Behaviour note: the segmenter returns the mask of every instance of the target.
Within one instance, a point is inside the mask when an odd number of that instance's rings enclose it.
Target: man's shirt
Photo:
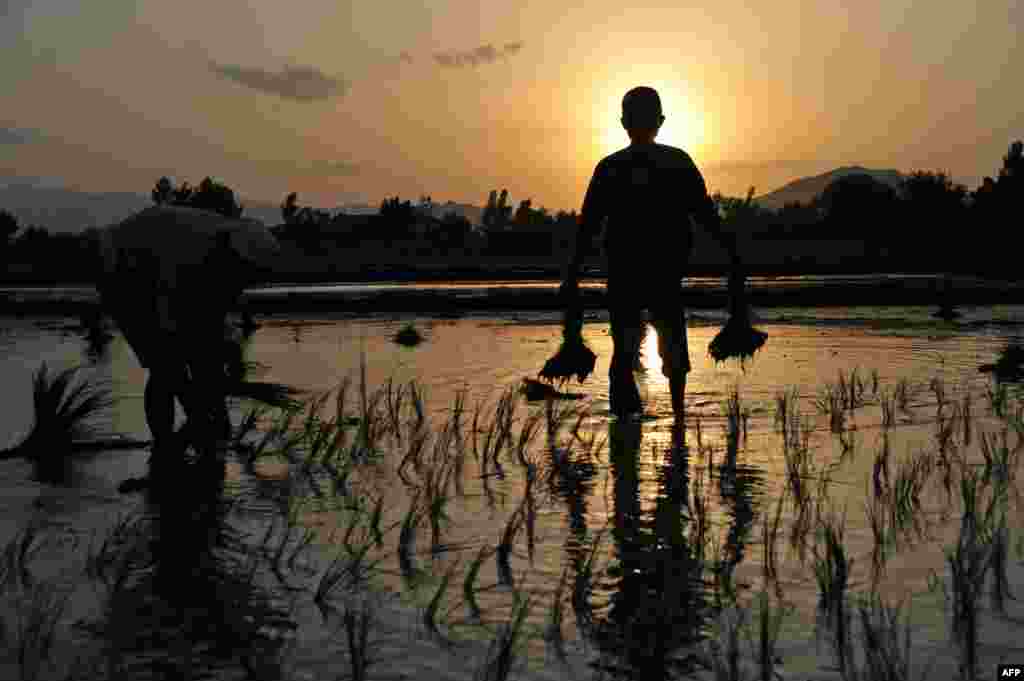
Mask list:
[[[607,219],[604,243],[611,271],[636,274],[682,272],[688,260],[693,241],[693,219],[712,229],[718,229],[719,218],[715,205],[708,195],[703,177],[688,154],[675,147],[653,143],[631,145],[602,159],[597,165],[586,194],[581,212],[581,223],[584,238],[590,239]]]

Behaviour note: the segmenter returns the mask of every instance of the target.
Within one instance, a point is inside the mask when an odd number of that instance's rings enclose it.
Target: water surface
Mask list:
[[[824,383],[856,368],[869,383],[874,369],[882,391],[905,379],[912,388],[912,415],[893,428],[892,447],[899,455],[931,444],[936,402],[928,387],[933,378],[942,379],[952,399],[971,394],[981,417],[991,379],[977,367],[994,359],[1024,319],[1023,306],[975,307],[956,323],[939,322],[926,307],[776,308],[759,310],[760,327],[770,335],[766,347],[744,368],[732,363],[715,366],[705,351],[724,318],[715,312],[690,312],[689,339],[693,370],[688,379],[686,449],[673,448],[667,380],[661,374],[653,328],[644,343],[639,384],[645,403],[645,419],[635,426],[618,424],[609,416],[607,368],[612,348],[605,314],[593,313],[583,331],[586,341],[600,358],[593,378],[568,390],[584,393],[591,413],[583,427],[605,445],[544,493],[537,514],[535,553],[530,557],[521,539],[512,553],[512,570],[542,604],[548,603],[565,568],[578,580],[591,550],[597,555],[589,598],[590,646],[614,646],[639,631],[627,627],[639,609],[671,600],[673,609],[664,613],[681,633],[669,646],[686,644],[687,631],[706,629],[707,593],[703,587],[666,592],[672,575],[685,575],[694,558],[690,502],[694,483],[703,485],[711,502],[714,525],[742,583],[753,584],[760,569],[759,525],[763,513],[782,493],[784,476],[780,440],[773,423],[775,395],[790,387],[800,391],[799,409],[812,429],[812,446],[823,460],[839,460],[844,446],[813,405]],[[313,393],[335,388],[344,378],[356,378],[364,358],[368,386],[414,380],[424,388],[429,413],[440,424],[462,390],[470,409],[479,402],[493,403],[505,388],[535,374],[561,342],[557,312],[525,312],[454,319],[409,316],[387,319],[340,319],[327,315],[279,315],[256,317],[261,325],[248,343],[248,358],[264,366],[260,379],[287,383]],[[141,404],[145,375],[120,334],[99,354],[89,352],[72,318],[34,316],[2,320],[0,375],[5,408],[0,423],[0,445],[11,442],[29,427],[31,373],[44,361],[56,368],[85,362],[110,383],[119,402],[110,426],[126,436],[148,438]],[[5,537],[32,512],[32,501],[42,494],[55,521],[98,528],[115,512],[137,508],[137,498],[117,496],[117,483],[144,470],[144,451],[107,452],[85,467],[79,487],[70,491],[27,483],[28,468],[17,462],[0,462]],[[521,467],[507,463],[504,478],[491,478],[484,493],[477,463],[470,461],[465,470],[466,497],[451,504],[450,552],[422,559],[437,575],[459,560],[464,566],[482,545],[494,545],[520,500],[525,481]],[[869,404],[851,417],[858,452],[836,471],[835,501],[849,501],[848,535],[854,553],[862,558],[870,548],[862,508],[871,459],[881,440],[880,409]],[[817,595],[812,577],[792,560],[783,571],[788,596],[799,609],[789,633],[788,653],[814,660],[807,641],[796,634],[809,628]],[[935,540],[916,553],[894,560],[889,588],[926,595],[929,574],[942,568],[941,542]],[[735,387],[750,415],[747,437],[731,457],[727,451],[722,403]],[[479,599],[487,621],[499,621],[512,607],[490,561],[484,569]],[[338,650],[315,635],[316,617],[303,618],[305,669],[329,669]],[[928,648],[943,649],[942,612],[934,598],[923,597]],[[391,520],[400,519],[409,498],[400,484],[384,486]],[[426,335],[426,342],[414,348],[399,347],[391,338],[408,321]],[[382,585],[397,592],[408,591],[390,550]],[[565,636],[574,639],[577,611],[567,607]],[[546,607],[541,606],[528,620],[537,629],[543,626]],[[520,404],[520,419],[542,406]],[[245,485],[246,473],[232,468],[233,480]],[[698,424],[705,451],[696,446]],[[244,405],[236,405],[236,422]]]

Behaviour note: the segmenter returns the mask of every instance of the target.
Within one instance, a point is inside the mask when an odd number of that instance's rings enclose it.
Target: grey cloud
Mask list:
[[[520,51],[523,45],[522,41],[503,45],[501,49],[496,48],[491,44],[482,45],[474,49],[466,51],[452,51],[434,54],[434,59],[437,64],[443,67],[462,67],[469,66],[474,67],[484,64],[489,64],[501,59],[509,57]]]
[[[321,100],[345,94],[350,85],[345,79],[329,76],[315,67],[286,65],[280,73],[234,65],[226,65],[211,63],[209,68],[219,75],[251,88],[287,99],[299,101],[308,101]]]
[[[38,130],[19,128],[0,128],[0,145],[17,145],[30,143],[41,139],[42,135]]]

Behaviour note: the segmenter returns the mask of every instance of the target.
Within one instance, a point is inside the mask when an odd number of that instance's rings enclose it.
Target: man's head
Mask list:
[[[627,92],[622,101],[622,115],[621,122],[633,142],[652,142],[665,118],[662,114],[660,97],[655,89],[645,86],[638,86]]]

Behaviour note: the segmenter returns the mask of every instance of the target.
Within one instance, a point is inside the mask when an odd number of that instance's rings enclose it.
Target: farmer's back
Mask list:
[[[655,276],[680,277],[683,272],[693,244],[692,217],[703,222],[715,211],[701,174],[688,154],[681,149],[651,142],[631,145],[604,158],[598,165],[584,200],[581,218],[585,224],[597,225],[607,217],[604,244],[608,257],[610,278],[622,276],[648,278]]]

